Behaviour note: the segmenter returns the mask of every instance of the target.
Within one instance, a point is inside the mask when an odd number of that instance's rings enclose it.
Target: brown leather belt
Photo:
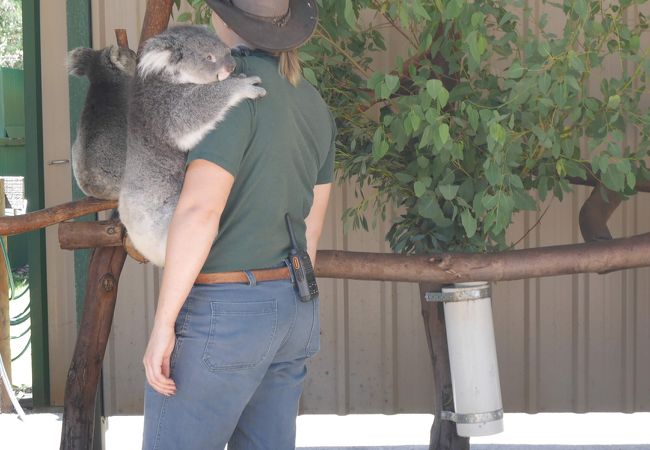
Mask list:
[[[244,271],[238,271],[234,272],[200,273],[196,279],[196,283],[201,284],[234,283],[249,283],[249,279]],[[287,266],[279,268],[252,270],[250,271],[257,282],[280,280],[286,279],[290,279],[290,274]]]

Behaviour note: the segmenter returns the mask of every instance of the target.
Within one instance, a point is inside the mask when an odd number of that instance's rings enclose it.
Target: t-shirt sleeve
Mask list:
[[[327,156],[322,165],[317,176],[316,184],[324,184],[331,183],[334,178],[334,161],[336,150],[336,140],[337,130],[335,122],[330,112],[330,116],[331,124],[332,134],[329,151],[328,150]]]
[[[252,104],[248,101],[244,101],[228,111],[224,119],[199,142],[188,154],[186,166],[193,160],[202,159],[215,163],[236,177],[238,172],[245,152],[250,144],[252,133]]]

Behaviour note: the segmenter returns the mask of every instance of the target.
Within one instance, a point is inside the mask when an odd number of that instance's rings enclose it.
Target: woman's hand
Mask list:
[[[147,380],[153,389],[161,394],[169,396],[175,394],[176,388],[174,381],[170,377],[170,359],[175,343],[176,338],[173,326],[162,325],[155,322],[143,359]]]

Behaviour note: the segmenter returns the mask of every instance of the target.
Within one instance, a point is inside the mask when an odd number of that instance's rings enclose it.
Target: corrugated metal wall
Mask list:
[[[638,269],[606,275],[577,275],[496,284],[493,289],[495,325],[504,404],[507,411],[650,411],[650,269]],[[343,280],[320,280],[322,295],[322,350],[311,362],[301,409],[305,413],[431,412],[433,400],[432,372],[420,312],[417,286],[413,284]],[[142,266],[129,261],[123,273],[115,318],[104,367],[104,384],[107,414],[141,414],[144,376],[141,360],[152,323],[159,273],[149,266]],[[509,232],[512,242],[525,235],[520,248],[580,242],[577,220],[578,210],[590,191],[578,187],[564,202],[554,201],[538,225],[530,231],[542,213],[520,214]],[[343,185],[334,190],[320,248],[382,252],[390,251],[383,237],[389,225],[382,224],[372,233],[354,232],[344,236],[340,220],[342,211],[355,202],[353,188]],[[146,2],[93,0],[93,40],[97,48],[113,42],[113,28],[127,28],[132,46],[136,45]],[[623,204],[609,222],[615,236],[626,236],[650,231],[650,211],[647,193]],[[544,11],[541,2],[529,0],[535,11],[528,24],[534,24]],[[385,58],[391,58],[402,48],[398,37],[393,37]],[[607,69],[614,73],[620,65],[613,60]],[[650,5],[643,5],[644,12],[650,13]]]

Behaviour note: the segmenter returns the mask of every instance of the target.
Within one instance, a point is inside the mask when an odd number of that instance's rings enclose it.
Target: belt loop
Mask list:
[[[245,270],[244,272],[246,275],[248,279],[250,287],[251,286],[256,286],[257,282],[255,277],[253,273],[249,270]]]

